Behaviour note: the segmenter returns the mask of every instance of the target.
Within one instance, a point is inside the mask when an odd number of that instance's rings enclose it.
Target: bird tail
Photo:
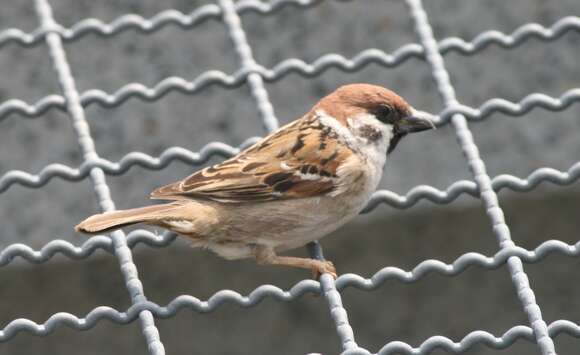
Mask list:
[[[84,220],[75,227],[76,231],[90,234],[94,234],[113,230],[130,225],[138,223],[148,223],[155,222],[168,217],[179,215],[179,209],[184,205],[176,203],[169,203],[167,204],[155,205],[125,210],[109,212],[94,215]]]

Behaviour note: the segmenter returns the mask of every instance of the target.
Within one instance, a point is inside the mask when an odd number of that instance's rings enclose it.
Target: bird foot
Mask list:
[[[332,262],[328,261],[324,261],[314,260],[316,261],[312,266],[312,275],[313,279],[318,280],[320,280],[321,275],[325,273],[326,273],[330,274],[335,280],[337,277],[337,272],[335,267]]]

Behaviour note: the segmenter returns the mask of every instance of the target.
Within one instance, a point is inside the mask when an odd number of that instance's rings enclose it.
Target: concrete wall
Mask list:
[[[454,279],[432,274],[416,284],[406,285],[391,280],[374,292],[350,289],[343,295],[360,345],[376,351],[389,340],[404,340],[416,345],[431,335],[442,334],[458,340],[473,329],[484,329],[499,335],[515,324],[526,324],[505,267],[492,272],[472,268]],[[484,212],[476,199],[464,196],[446,207],[423,202],[404,212],[383,205],[322,242],[328,257],[335,261],[340,273],[353,272],[369,275],[387,264],[409,269],[427,257],[450,261],[471,250],[492,256],[498,247]],[[115,162],[130,151],[141,151],[156,156],[172,145],[196,151],[215,139],[236,146],[249,137],[264,133],[248,88],[230,90],[214,87],[194,96],[173,92],[153,104],[132,99],[115,110],[91,106],[86,111],[100,155]],[[330,51],[350,57],[371,46],[391,52],[407,42],[417,42],[406,8],[400,1],[328,2],[309,10],[287,8],[268,18],[249,13],[242,18],[257,61],[268,67],[293,56],[309,62]],[[188,32],[171,26],[147,36],[130,31],[106,40],[92,35],[65,46],[80,91],[96,88],[111,92],[132,81],[151,85],[168,76],[176,75],[191,79],[211,68],[233,73],[239,65],[222,23],[210,21]],[[289,304],[267,300],[251,311],[228,305],[207,316],[184,310],[177,317],[157,322],[169,353],[262,353],[298,354],[313,351],[336,353],[340,349],[323,298],[307,296]],[[115,259],[102,252],[82,262],[60,258],[37,267],[20,261],[0,269],[0,324],[22,316],[41,322],[58,310],[83,315],[99,304],[125,309],[130,305]],[[569,88],[579,87],[578,52],[579,34],[570,32],[555,42],[545,43],[532,38],[513,51],[492,46],[473,58],[450,53],[445,58],[460,101],[474,107],[495,96],[517,101],[533,91],[558,96]],[[471,126],[491,176],[507,173],[522,177],[545,165],[564,171],[577,161],[580,150],[580,105],[573,105],[564,112],[554,113],[538,109],[518,118],[498,114]],[[163,305],[181,293],[204,299],[223,287],[247,292],[266,282],[287,288],[306,275],[294,270],[260,268],[249,262],[226,262],[178,242],[166,249],[136,248],[136,258],[147,296]],[[13,186],[0,197],[0,248],[20,241],[37,248],[58,237],[79,244],[85,239],[74,234],[71,226],[97,208],[89,181],[73,183],[55,179],[39,190]],[[293,74],[267,87],[278,117],[284,123],[302,114],[322,95],[347,82],[370,82],[392,87],[419,108],[438,113],[443,107],[425,62],[413,58],[393,70],[371,65],[354,74],[331,69],[311,80]],[[564,16],[580,14],[580,3],[575,0],[543,1],[539,0],[485,1],[434,0],[425,2],[437,37],[459,36],[469,40],[483,30],[496,29],[508,32],[529,21],[549,25]],[[52,161],[77,167],[82,161],[68,116],[53,110],[32,121],[14,115],[0,123],[0,175],[14,168],[35,173]],[[574,243],[578,238],[578,199],[580,190],[577,184],[564,189],[544,184],[532,194],[502,192],[500,196],[515,242],[530,249],[551,238]],[[402,194],[420,183],[444,189],[454,181],[471,177],[450,126],[405,140],[389,163],[381,186]],[[22,334],[0,347],[0,354],[47,354],[98,353],[143,353],[145,349],[138,325],[116,326],[104,321],[88,333],[61,328],[46,339]],[[12,44],[0,49],[0,101],[16,97],[31,102],[60,91],[44,45],[26,49]],[[575,284],[577,260],[551,255],[543,263],[526,266],[547,322],[563,318],[579,322],[576,302],[580,290]],[[108,21],[131,11],[149,17],[168,7],[190,12],[205,1],[152,1],[100,2],[52,0],[56,19],[69,26],[88,16]],[[125,176],[107,178],[118,209],[147,203],[149,190],[185,176],[195,168],[177,162],[160,172],[133,167]],[[38,26],[29,2],[10,2],[0,10],[0,28],[19,27],[30,32]],[[557,338],[558,354],[574,354],[579,343],[563,334]],[[499,354],[538,353],[524,340]],[[473,355],[492,352],[481,344],[470,351]]]

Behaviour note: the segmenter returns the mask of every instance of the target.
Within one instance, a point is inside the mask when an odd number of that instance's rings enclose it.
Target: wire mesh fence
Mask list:
[[[351,72],[360,70],[372,62],[387,68],[396,67],[411,58],[423,59],[430,71],[445,109],[437,114],[437,125],[452,125],[473,178],[454,182],[444,191],[426,185],[414,187],[404,196],[385,190],[376,191],[363,212],[369,212],[384,203],[397,208],[409,208],[425,199],[440,204],[449,204],[464,193],[480,198],[498,243],[498,252],[491,257],[476,253],[465,254],[449,264],[435,260],[425,260],[410,271],[390,266],[379,270],[369,279],[350,273],[335,280],[324,274],[319,282],[305,279],[288,290],[265,284],[247,295],[224,289],[203,302],[194,296],[179,296],[165,306],[148,301],[132,256],[132,248],[141,243],[156,247],[166,247],[177,237],[170,233],[159,235],[141,229],[128,234],[117,231],[108,236],[93,236],[79,247],[63,240],[53,240],[37,251],[23,244],[13,244],[0,251],[0,266],[6,266],[18,256],[36,264],[48,262],[58,253],[74,259],[86,259],[99,249],[112,253],[118,260],[132,304],[126,311],[103,306],[96,308],[82,318],[63,312],[54,315],[41,325],[23,318],[9,322],[0,332],[0,341],[7,342],[22,331],[45,337],[63,324],[83,331],[90,329],[104,318],[123,325],[138,320],[150,354],[164,354],[163,335],[157,330],[156,319],[172,317],[182,308],[190,308],[202,313],[211,312],[226,302],[252,308],[266,297],[288,302],[309,293],[319,293],[324,296],[344,354],[368,354],[364,344],[356,343],[356,331],[349,323],[348,308],[343,306],[340,292],[347,287],[373,290],[390,278],[415,283],[430,271],[452,276],[461,273],[470,266],[493,269],[506,264],[522,309],[530,322],[526,325],[516,325],[500,336],[481,330],[472,332],[458,342],[442,336],[432,336],[417,347],[398,341],[390,341],[379,350],[379,354],[403,353],[426,354],[439,347],[451,353],[460,353],[479,343],[500,350],[523,338],[535,342],[541,354],[556,354],[553,338],[561,332],[580,337],[580,325],[565,319],[546,324],[525,270],[524,263],[539,262],[552,252],[575,257],[580,254],[580,244],[570,245],[558,240],[546,241],[533,251],[515,245],[497,195],[498,190],[530,191],[545,181],[560,185],[573,184],[580,176],[580,161],[565,171],[540,167],[524,179],[511,175],[489,176],[467,121],[484,120],[494,113],[521,116],[537,108],[560,112],[580,100],[580,88],[568,90],[556,98],[534,92],[516,103],[501,99],[488,100],[476,108],[463,105],[457,100],[444,59],[445,54],[475,55],[492,44],[511,49],[534,37],[553,42],[569,31],[580,32],[580,17],[565,17],[548,27],[532,23],[524,25],[507,34],[496,31],[482,33],[469,42],[458,38],[435,39],[429,17],[420,0],[406,0],[418,43],[408,43],[391,53],[369,48],[349,59],[339,54],[327,54],[310,63],[297,59],[286,59],[271,68],[262,67],[255,59],[239,16],[247,11],[269,16],[287,6],[314,7],[323,1],[313,0],[277,0],[271,2],[219,0],[217,4],[205,5],[188,14],[173,10],[164,11],[149,19],[136,15],[125,15],[109,23],[87,18],[69,28],[56,23],[48,0],[35,0],[40,28],[30,33],[11,28],[0,32],[0,49],[11,43],[29,47],[46,44],[62,93],[45,97],[32,104],[16,99],[0,102],[0,120],[11,115],[30,118],[40,117],[51,109],[60,109],[69,115],[83,158],[83,164],[77,168],[52,163],[35,174],[13,170],[0,176],[0,194],[17,184],[33,188],[41,188],[54,178],[70,181],[91,180],[101,211],[113,211],[115,207],[107,181],[107,175],[122,175],[136,165],[152,170],[164,170],[172,161],[179,160],[195,165],[201,164],[216,156],[231,156],[258,139],[249,139],[237,148],[221,142],[210,143],[197,152],[175,147],[167,149],[158,157],[133,152],[114,162],[99,156],[85,116],[85,108],[91,105],[114,108],[124,104],[131,98],[155,102],[171,91],[179,91],[189,94],[200,92],[213,85],[228,87],[249,86],[263,125],[267,131],[274,131],[279,125],[264,83],[282,80],[292,72],[311,78],[332,67]],[[222,21],[235,48],[239,69],[233,75],[211,69],[191,81],[178,77],[169,77],[150,87],[136,83],[127,84],[112,93],[96,90],[78,92],[63,42],[80,41],[89,33],[108,38],[131,29],[150,34],[171,24],[189,30],[210,19]],[[315,244],[308,246],[312,257],[323,258],[320,245]]]

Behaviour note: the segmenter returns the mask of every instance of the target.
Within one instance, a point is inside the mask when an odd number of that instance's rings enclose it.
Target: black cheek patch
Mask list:
[[[376,128],[370,125],[365,125],[361,127],[360,128],[360,133],[362,137],[372,142],[375,142],[383,138],[382,132]]]

